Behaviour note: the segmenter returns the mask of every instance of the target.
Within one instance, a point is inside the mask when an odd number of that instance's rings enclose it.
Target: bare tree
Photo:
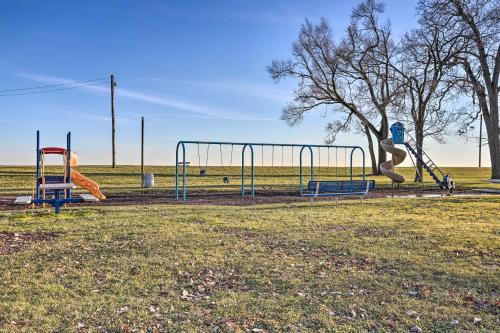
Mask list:
[[[371,164],[372,174],[376,175],[378,172],[377,157],[376,159],[375,153],[372,135],[369,128],[358,121],[352,121],[353,125],[351,122],[352,117],[347,117],[349,121],[345,122],[337,121],[331,122],[327,125],[326,130],[328,134],[326,140],[325,140],[327,144],[334,143],[336,139],[336,135],[341,132],[349,132],[353,126],[356,133],[365,135],[367,139],[368,146],[368,150],[370,157]]]
[[[464,133],[471,123],[482,113],[486,127],[492,168],[491,178],[500,178],[500,137],[498,103],[500,67],[500,2],[496,0],[420,0],[418,8],[420,16],[420,21],[423,26],[441,30],[447,34],[447,39],[453,38],[465,44],[462,51],[456,58],[457,63],[460,70],[454,78],[455,82],[475,100],[477,99],[479,106],[479,111],[469,113],[469,120],[462,128]]]
[[[377,143],[388,137],[388,108],[397,96],[398,89],[393,86],[390,81],[393,76],[390,63],[395,55],[396,48],[391,38],[391,29],[388,23],[383,25],[378,22],[379,16],[384,10],[384,5],[373,0],[365,0],[353,10],[352,21],[347,30],[346,35],[338,45],[333,40],[331,30],[327,21],[323,18],[318,25],[307,21],[302,26],[297,41],[293,44],[292,59],[276,61],[266,68],[275,82],[288,77],[297,79],[298,83],[293,101],[282,109],[282,118],[291,126],[299,124],[306,113],[323,105],[329,106],[332,111],[343,115],[342,119],[329,124],[327,128],[330,138],[334,138],[339,132],[349,130],[354,119],[376,137]],[[378,154],[378,165],[386,160],[386,153],[379,145]],[[370,156],[376,155],[371,151]]]
[[[401,82],[402,92],[398,101],[396,111],[396,117],[406,123],[411,124],[417,145],[416,152],[421,159],[417,159],[417,170],[415,176],[415,181],[422,181],[421,177],[423,169],[421,160],[423,155],[424,138],[430,137],[439,142],[444,142],[444,135],[449,132],[450,125],[459,119],[458,112],[453,110],[454,106],[453,101],[457,99],[457,95],[454,82],[447,79],[454,74],[454,60],[459,52],[462,45],[456,38],[447,39],[446,33],[439,29],[420,29],[412,30],[403,37],[400,47],[398,67],[395,69]]]

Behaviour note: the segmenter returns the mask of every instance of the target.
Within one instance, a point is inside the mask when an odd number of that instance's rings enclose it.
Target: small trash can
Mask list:
[[[144,174],[143,183],[143,187],[146,188],[154,188],[154,174],[152,173],[146,173]]]

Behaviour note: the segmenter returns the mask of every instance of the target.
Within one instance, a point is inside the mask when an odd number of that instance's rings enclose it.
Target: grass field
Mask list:
[[[97,181],[105,191],[116,191],[131,190],[139,188],[140,182],[140,168],[136,166],[120,166],[115,169],[105,166],[82,166],[77,169],[87,176]],[[241,167],[207,167],[208,177],[199,177],[199,169],[195,167],[188,167],[187,185],[191,187],[208,188],[216,187],[223,189],[237,188],[241,182]],[[34,187],[35,167],[10,167],[2,166],[0,170],[0,194],[11,194],[30,193]],[[287,188],[293,187],[298,189],[299,177],[298,179],[299,169],[288,167],[255,167],[255,181],[257,186],[262,185]],[[484,181],[490,177],[490,168],[446,168],[442,170],[451,174],[456,181],[458,189],[462,189],[495,187],[495,185]],[[175,167],[148,166],[145,171],[154,173],[156,186],[165,189],[173,189],[175,184]],[[348,170],[322,167],[314,170],[317,179],[348,179]],[[407,178],[408,182],[401,184],[403,188],[421,187],[419,184],[413,183],[414,173],[414,168],[397,168],[397,170]],[[390,180],[383,176],[369,176],[366,178],[376,180],[377,186],[390,187]],[[435,185],[430,176],[424,176],[425,187],[435,188]],[[62,167],[47,167],[47,173],[62,174]],[[223,176],[230,176],[232,182],[228,185],[224,184],[222,180]],[[308,179],[309,169],[304,167],[304,185]],[[354,168],[353,174],[359,176],[362,168]],[[250,176],[249,167],[246,174]]]
[[[251,329],[270,331],[406,331],[415,324],[426,331],[477,329],[492,331],[498,329],[499,245],[498,213],[500,197],[468,198],[369,200],[362,206],[356,201],[346,201],[339,205],[328,203],[237,207],[192,206],[114,207],[67,209],[56,223],[52,214],[37,211],[0,213],[0,231],[15,233],[50,233],[58,236],[46,241],[32,243],[22,251],[0,257],[0,326],[3,331],[128,331],[151,328],[161,331],[240,331]],[[474,325],[474,317],[482,319]]]
[[[418,331],[420,327],[424,332],[473,331],[495,332],[499,330],[500,290],[499,258],[500,250],[500,196],[400,199],[369,199],[362,206],[358,200],[343,200],[340,204],[325,202],[239,206],[193,205],[115,206],[90,206],[66,208],[57,220],[49,210],[3,210],[0,214],[0,332],[7,332],[288,332]],[[100,182],[109,193],[137,188],[139,175],[136,167],[121,167],[115,170],[104,167],[83,167],[79,170]],[[1,167],[0,178],[3,194],[30,190],[32,169],[19,167]],[[453,169],[455,177],[466,187],[485,186],[480,180],[488,178],[488,169]],[[172,169],[150,167],[160,185],[171,186]],[[194,185],[210,185],[226,172],[215,168],[211,177],[192,177]],[[275,184],[281,172],[271,169],[262,181]],[[378,183],[387,184],[382,178],[377,178]]]

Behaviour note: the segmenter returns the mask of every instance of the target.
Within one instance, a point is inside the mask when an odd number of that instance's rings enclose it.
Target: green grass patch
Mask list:
[[[2,212],[0,216],[0,233],[54,233],[58,237],[28,244],[20,251],[0,256],[0,327],[4,332],[77,331],[87,332],[148,331],[240,331],[260,329],[270,332],[283,331],[406,331],[415,324],[425,331],[479,330],[494,331],[498,328],[498,289],[500,282],[498,260],[500,243],[498,217],[500,197],[460,198],[449,197],[434,199],[375,199],[364,202],[344,200],[340,205],[330,202],[265,205],[243,207],[163,205],[152,206],[92,207],[68,208],[57,218],[48,210]],[[475,317],[482,320],[474,324]]]
[[[78,170],[98,183],[106,193],[117,191],[131,191],[140,189],[141,179],[139,166],[119,166],[115,169],[105,166],[80,166]],[[241,183],[241,167],[207,167],[207,177],[199,177],[199,169],[195,166],[189,166],[188,171],[187,184],[189,188],[195,188],[209,190],[237,190]],[[255,181],[257,188],[270,187],[274,190],[279,189],[286,191],[297,190],[299,185],[299,167],[262,167],[256,166],[255,171]],[[0,194],[18,195],[23,194],[29,194],[33,191],[35,178],[35,167],[24,167],[16,166],[10,167],[2,166],[0,170]],[[450,168],[444,167],[443,171],[450,174],[456,181],[457,189],[484,188],[495,188],[499,185],[485,182],[490,176],[491,168]],[[175,185],[175,168],[171,166],[148,166],[145,171],[155,173],[155,183],[157,188],[173,190]],[[349,180],[349,170],[343,167],[335,168],[320,167],[314,170],[316,179],[325,180]],[[415,172],[413,168],[404,167],[395,169],[407,178],[407,182],[402,184],[402,189],[420,188],[421,185],[413,182]],[[381,176],[368,176],[367,179],[374,179],[378,187],[387,188],[392,184],[387,177]],[[59,166],[49,166],[45,168],[47,174],[63,174],[63,168]],[[424,186],[428,188],[438,187],[427,173],[424,177]],[[353,168],[354,179],[360,179],[361,168]],[[304,168],[304,186],[308,183],[309,168]],[[226,176],[230,176],[230,184],[224,184],[222,179]],[[247,184],[249,184],[250,168],[246,168],[246,174]]]

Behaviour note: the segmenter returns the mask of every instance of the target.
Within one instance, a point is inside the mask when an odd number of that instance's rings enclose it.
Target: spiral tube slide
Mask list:
[[[392,138],[388,138],[381,141],[380,142],[381,147],[388,153],[392,154],[392,159],[384,162],[380,166],[380,170],[386,177],[390,178],[393,182],[400,183],[404,182],[405,178],[401,175],[394,172],[394,166],[398,165],[403,162],[406,156],[406,152],[403,150],[395,147]]]

